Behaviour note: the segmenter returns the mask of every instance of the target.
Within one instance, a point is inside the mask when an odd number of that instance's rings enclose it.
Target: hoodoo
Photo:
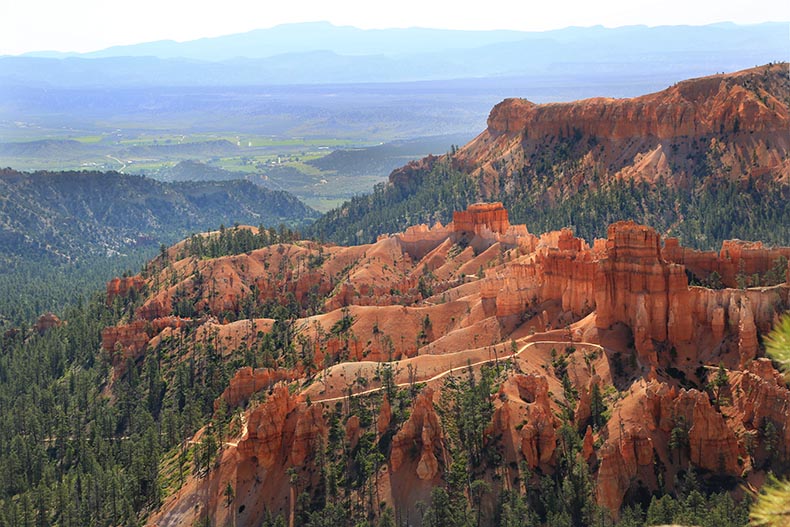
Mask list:
[[[470,205],[466,211],[457,211],[453,213],[453,230],[456,232],[466,232],[478,234],[484,229],[488,229],[492,232],[502,234],[506,233],[510,226],[507,211],[500,201],[494,203],[477,203]]]

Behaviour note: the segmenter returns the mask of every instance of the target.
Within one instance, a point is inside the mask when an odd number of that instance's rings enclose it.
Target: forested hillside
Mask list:
[[[143,177],[109,172],[47,172],[25,173],[6,168],[0,171],[0,327],[27,321],[47,310],[57,310],[98,289],[110,278],[127,270],[137,271],[142,263],[156,254],[162,244],[168,245],[192,233],[237,223],[277,227],[280,223],[299,228],[318,214],[287,192],[268,190],[245,180],[166,183]]]
[[[49,256],[66,260],[78,260],[90,255],[121,253],[133,247],[172,242],[190,233],[236,222],[269,225],[285,224],[298,225],[318,215],[286,192],[267,190],[245,181],[165,183],[142,177],[109,172],[22,173],[7,169],[0,172],[0,192],[4,197],[0,214],[0,256]]]
[[[163,356],[153,356],[142,364],[129,364],[129,375],[110,384],[110,359],[100,354],[101,329],[120,320],[121,314],[134,307],[133,299],[123,299],[110,306],[98,295],[61,313],[66,323],[41,332],[25,326],[0,336],[0,527],[60,526],[65,527],[102,526],[139,526],[147,511],[158,505],[167,487],[159,472],[165,462],[180,451],[191,459],[191,453],[176,448],[210,416],[213,402],[227,382],[231,364],[222,364],[213,349],[208,349],[195,361],[178,366],[177,380],[164,381],[160,369]]]
[[[725,239],[761,240],[769,244],[790,244],[790,231],[779,226],[790,225],[790,185],[782,182],[767,182],[759,185],[749,181],[739,182],[721,180],[687,190],[652,184],[648,182],[614,181],[601,186],[582,185],[576,193],[554,203],[546,203],[545,192],[554,173],[541,173],[543,180],[536,181],[532,174],[522,172],[514,176],[512,190],[498,194],[515,222],[526,224],[531,232],[544,232],[570,226],[578,236],[590,241],[605,237],[607,225],[616,221],[630,219],[653,226],[663,234],[679,237],[687,246],[704,249],[718,248]],[[331,211],[309,228],[308,232],[320,238],[341,243],[369,243],[382,233],[398,232],[415,223],[448,222],[452,220],[452,212],[484,198],[478,180],[443,161],[420,173],[409,185],[381,184],[369,195],[356,197],[339,209]]]

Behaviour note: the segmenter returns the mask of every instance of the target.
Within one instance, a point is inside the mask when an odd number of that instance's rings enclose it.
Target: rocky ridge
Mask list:
[[[443,414],[443,382],[470,366],[513,358],[513,368],[500,377],[485,438],[487,448],[499,449],[510,477],[519,477],[522,467],[548,474],[556,469],[562,409],[567,404],[558,357],[578,395],[572,421],[596,486],[597,501],[615,514],[637,489],[673,488],[675,477],[693,468],[713,477],[758,484],[766,470],[790,461],[787,415],[790,392],[761,352],[760,339],[790,303],[788,282],[768,286],[714,289],[689,284],[685,260],[702,269],[744,268],[766,274],[788,250],[732,241],[718,253],[697,254],[635,222],[611,224],[607,238],[589,245],[567,229],[537,236],[509,223],[506,210],[499,203],[474,205],[449,225],[417,226],[368,245],[345,248],[298,241],[216,259],[197,260],[173,250],[157,272],[175,279],[175,285],[152,272],[146,280],[147,294],[130,325],[106,329],[105,347],[134,359],[178,339],[188,351],[198,342],[216,342],[222,357],[238,357],[239,349],[255,349],[281,322],[263,318],[228,320],[228,313],[242,313],[244,296],[254,291],[256,304],[291,294],[302,313],[292,323],[293,337],[313,362],[298,359],[296,371],[277,361],[266,369],[240,369],[221,398],[242,410],[257,390],[265,400],[244,410],[247,427],[224,447],[212,480],[193,479],[188,495],[210,492],[209,511],[221,522],[226,515],[220,492],[230,481],[248,522],[259,521],[264,510],[288,512],[291,474],[299,492],[317,492],[320,454],[330,437],[332,414],[344,416],[343,442],[353,451],[365,437],[385,442],[383,463],[374,476],[378,497],[398,510],[411,510],[442,479],[452,460]],[[184,510],[185,495],[173,495],[150,520],[157,525],[187,525],[202,514],[203,508]],[[381,366],[391,359],[396,389],[427,383],[411,402],[385,398]],[[202,306],[202,317],[182,326],[172,312],[175,290]],[[610,415],[601,427],[592,427],[591,396],[594,387],[613,390],[605,396]],[[374,418],[363,420],[350,403],[358,392],[369,393]],[[727,384],[714,394],[708,387],[719,366],[727,372]],[[313,314],[309,291],[317,284],[321,302],[318,314]],[[208,294],[195,286],[196,272],[215,288]]]
[[[790,81],[787,64],[774,64],[737,72],[683,81],[663,91],[630,99],[597,98],[567,103],[535,104],[523,99],[508,99],[495,106],[489,115],[487,129],[453,156],[453,163],[468,174],[481,174],[485,196],[493,196],[501,185],[506,187],[514,171],[534,171],[541,158],[541,150],[566,144],[566,154],[577,161],[548,190],[550,195],[561,190],[574,192],[582,184],[599,185],[608,180],[635,179],[689,188],[704,164],[717,174],[708,177],[790,180],[790,137],[786,132],[790,126]]]

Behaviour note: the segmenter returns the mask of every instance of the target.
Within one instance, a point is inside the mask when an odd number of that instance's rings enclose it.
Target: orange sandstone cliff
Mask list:
[[[535,104],[523,99],[505,99],[491,110],[486,130],[451,157],[455,166],[480,178],[484,196],[497,197],[500,189],[508,189],[514,173],[531,173],[542,161],[545,151],[559,150],[558,158],[570,156],[573,162],[562,166],[562,176],[550,185],[546,198],[556,200],[574,193],[583,185],[600,185],[612,180],[633,179],[686,188],[703,168],[717,177],[784,180],[790,182],[790,108],[787,95],[790,91],[787,63],[763,66],[735,73],[687,80],[659,92],[630,99],[598,98],[566,103]],[[398,184],[402,175],[392,182]]]

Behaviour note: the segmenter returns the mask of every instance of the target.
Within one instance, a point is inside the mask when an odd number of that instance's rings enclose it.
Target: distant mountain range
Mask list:
[[[625,68],[636,77],[663,71],[685,76],[733,70],[790,58],[787,42],[788,23],[768,23],[744,26],[727,23],[702,26],[631,26],[609,29],[598,26],[586,28],[575,27],[545,32],[489,31],[461,31],[411,28],[403,29],[364,30],[321,23],[283,25],[234,35],[183,42],[163,41],[116,47],[85,54],[42,52],[0,59],[0,83],[9,86],[29,84],[80,87],[105,85],[120,86],[195,86],[389,82],[505,76],[557,76],[572,72],[581,75],[623,72]]]
[[[349,26],[336,26],[327,22],[306,22],[280,25],[266,29],[257,29],[248,32],[182,42],[167,40],[113,47],[86,53],[34,52],[25,56],[59,58],[79,56],[87,58],[101,58],[125,56],[152,56],[162,58],[180,58],[217,61],[239,58],[264,58],[282,54],[301,53],[322,50],[344,55],[388,55],[421,54],[427,50],[438,51],[473,48],[493,44],[552,35],[560,39],[573,33],[575,28],[539,33],[512,31],[465,31],[418,28],[365,30]]]

